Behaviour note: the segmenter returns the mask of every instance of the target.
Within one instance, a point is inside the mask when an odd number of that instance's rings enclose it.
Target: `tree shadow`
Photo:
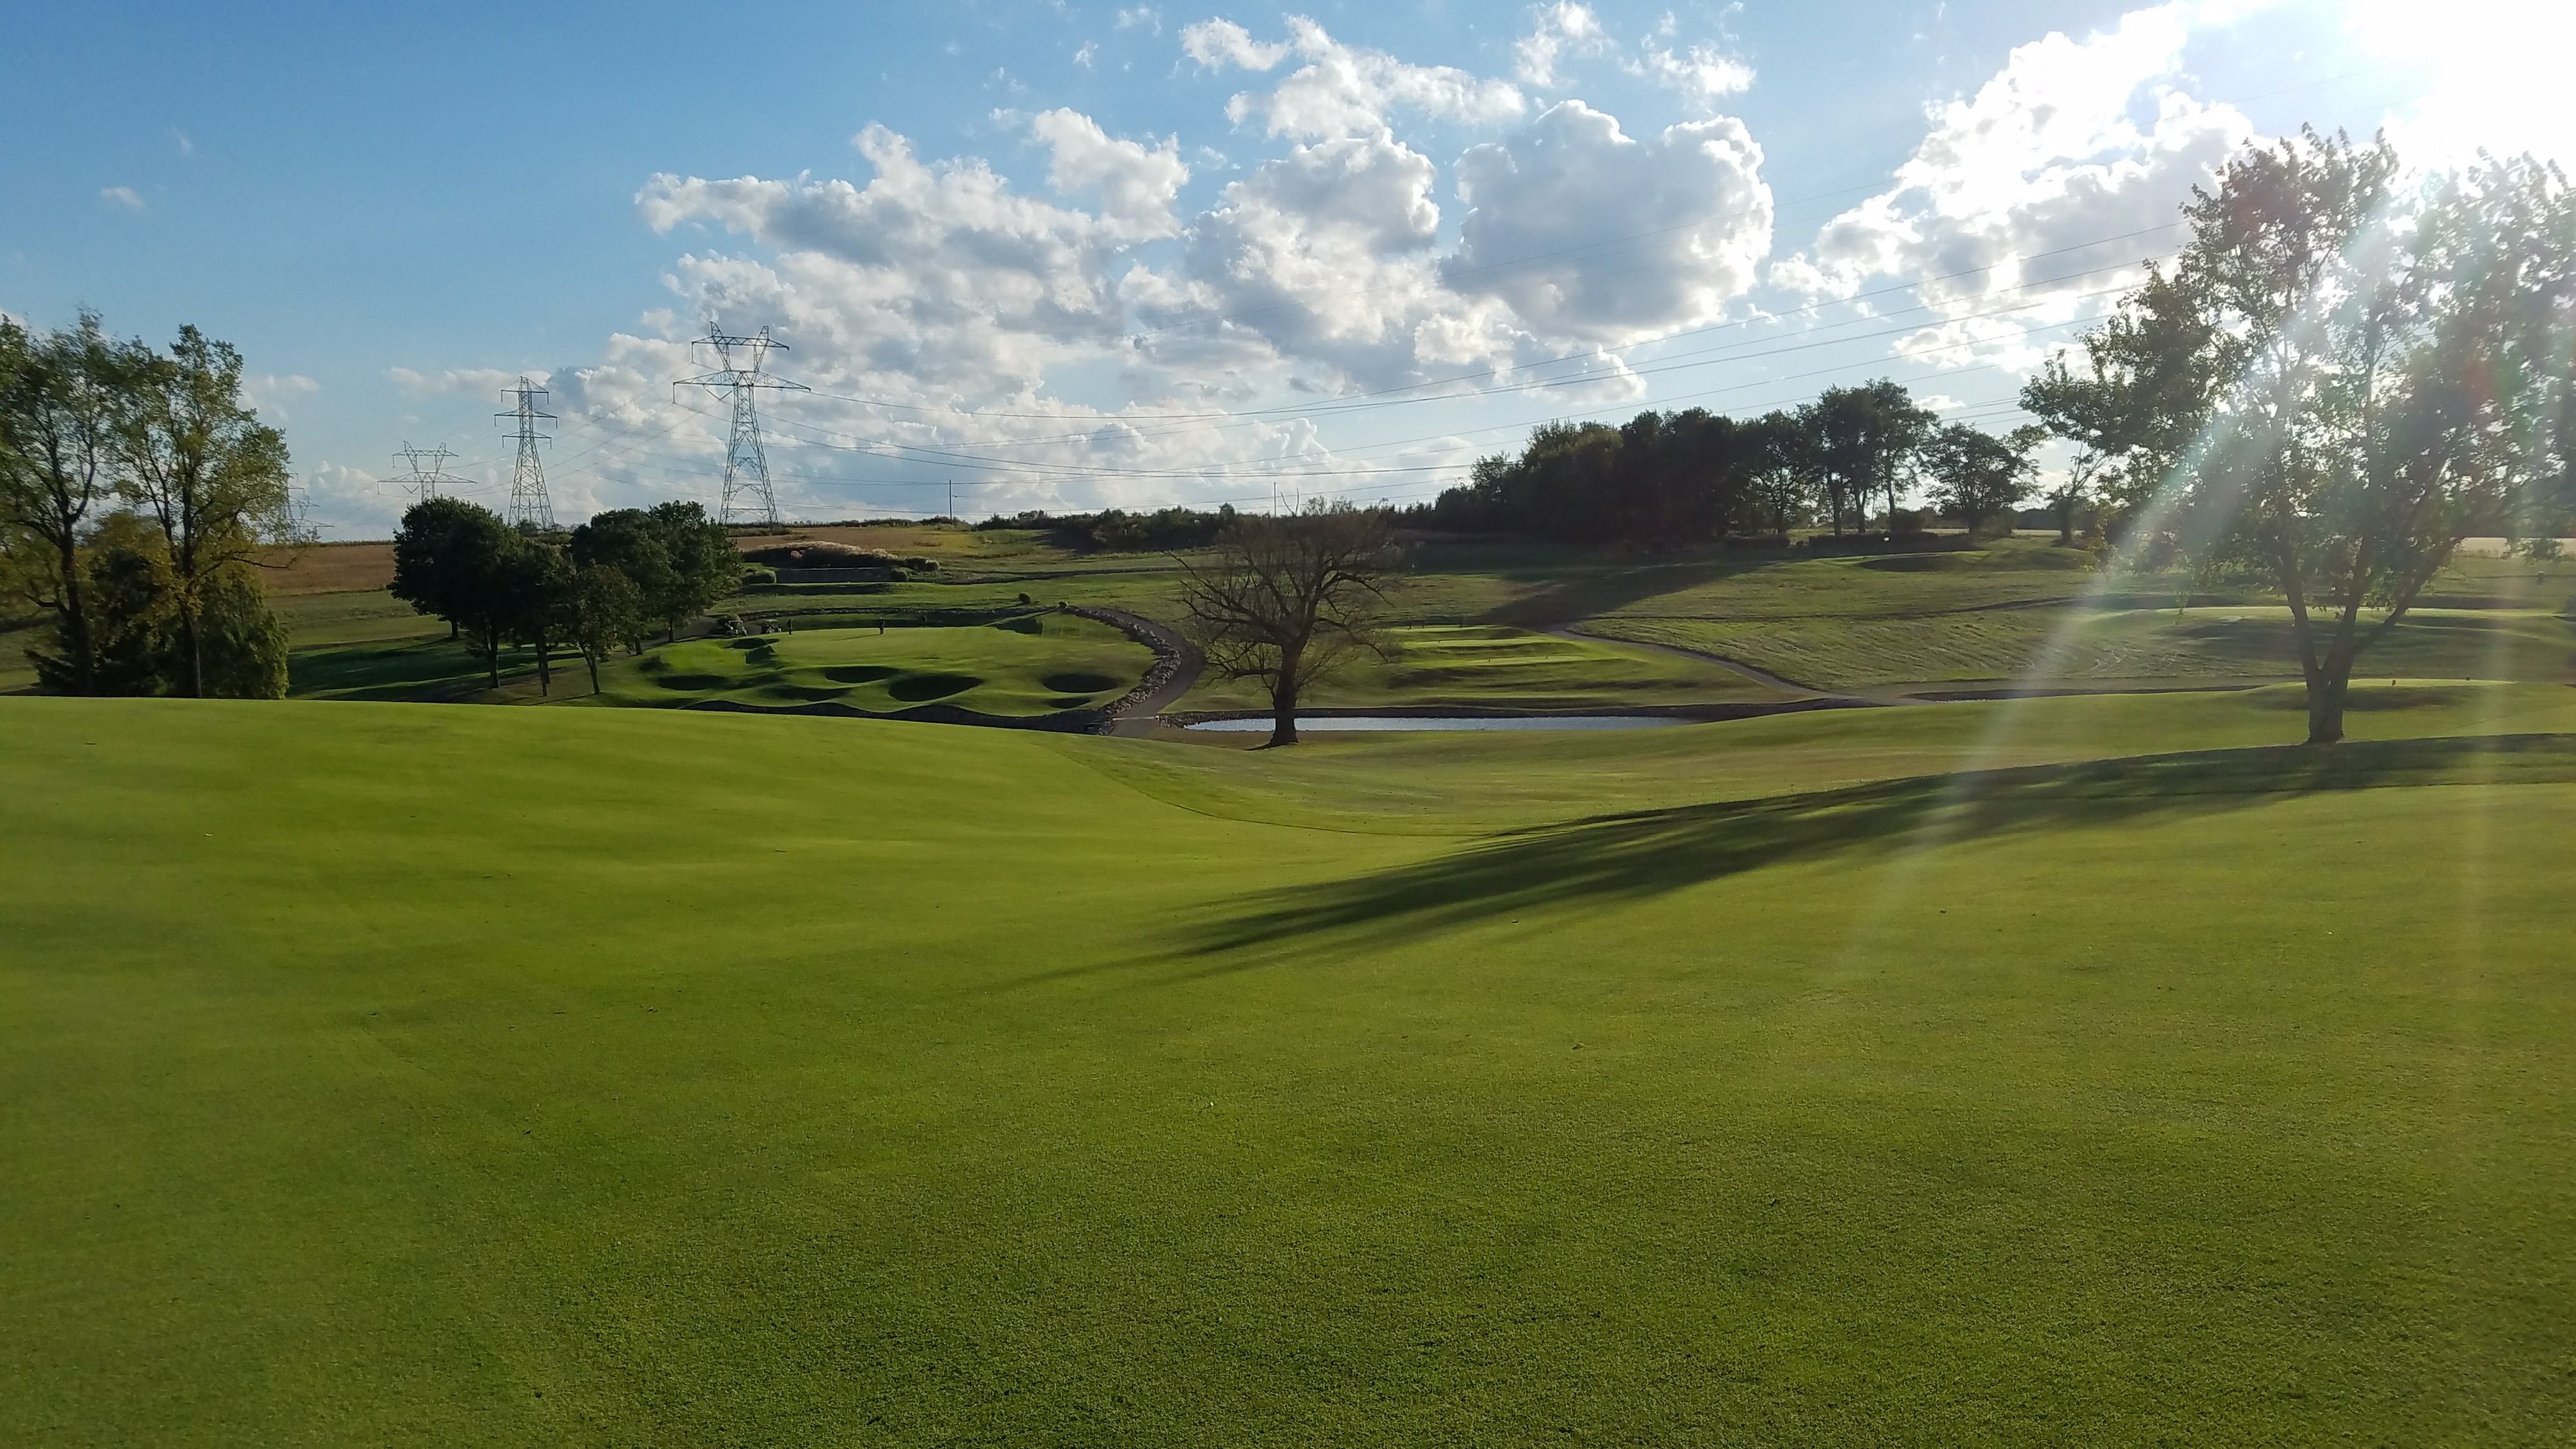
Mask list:
[[[1241,899],[1181,928],[1183,956],[1235,955],[1227,970],[1319,945],[1398,943],[1525,909],[1639,899],[1768,866],[1835,855],[1881,853],[2069,825],[2101,825],[2152,816],[2231,809],[2290,794],[2462,781],[2537,782],[2576,780],[2576,735],[2512,735],[2210,751],[1903,779],[1821,792],[1587,818],[1499,836],[1449,856],[1326,884],[1277,890]]]

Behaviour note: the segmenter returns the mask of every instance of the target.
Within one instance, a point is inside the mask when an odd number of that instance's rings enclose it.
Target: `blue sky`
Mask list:
[[[939,508],[957,483],[963,510],[1313,496],[1421,498],[1537,421],[1694,404],[1749,411],[1885,371],[1970,419],[2003,426],[2019,378],[2170,243],[2173,206],[2230,147],[2307,123],[2394,131],[2414,155],[2439,162],[2475,146],[2563,148],[2570,128],[2541,59],[2574,38],[2556,6],[2176,0],[2173,4],[1314,5],[1289,8],[1065,3],[921,6],[10,5],[0,77],[0,309],[45,325],[94,306],[115,330],[160,339],[191,320],[240,346],[328,537],[382,536],[404,501],[391,452],[404,441],[455,448],[453,470],[496,506],[507,490],[499,388],[522,372],[552,385],[561,422],[547,462],[558,515],[676,496],[716,500],[724,421],[669,385],[710,365],[685,344],[710,316],[787,340],[777,369],[815,389],[769,407],[771,460],[788,511],[817,519]]]

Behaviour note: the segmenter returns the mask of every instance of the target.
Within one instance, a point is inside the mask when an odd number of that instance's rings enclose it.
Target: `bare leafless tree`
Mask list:
[[[1273,718],[1272,747],[1296,743],[1295,713],[1300,695],[1312,683],[1362,652],[1385,654],[1375,626],[1387,579],[1399,562],[1388,520],[1383,512],[1344,505],[1314,505],[1295,515],[1241,517],[1216,538],[1213,559],[1195,564],[1183,560],[1183,600],[1189,631],[1205,653],[1209,667],[1223,677],[1257,680],[1269,695]]]

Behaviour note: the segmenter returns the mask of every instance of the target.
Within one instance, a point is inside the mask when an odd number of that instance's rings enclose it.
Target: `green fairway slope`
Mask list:
[[[2561,689],[2395,691],[2338,751],[2266,750],[2293,718],[2257,697],[2065,700],[1834,713],[1586,738],[1337,741],[1280,753],[853,721],[675,712],[0,700],[0,1162],[0,1442],[530,1444],[2553,1443],[2576,1414],[2574,988],[2566,950],[2576,771]]]
[[[2182,593],[2208,595],[2213,586],[2176,576],[2099,576],[2085,553],[2014,539],[1985,548],[1642,568],[1608,574],[1588,588],[1569,586],[1550,612],[1593,635],[1682,647],[1733,659],[1812,687],[1853,690],[1917,689],[2009,681],[2087,685],[2297,677],[2296,653],[2285,606],[2239,587],[2217,586],[2216,601],[2177,609]],[[2461,557],[2408,619],[2364,655],[2360,675],[2567,681],[2576,678],[2576,635],[2566,611],[2576,569],[2564,563]]]
[[[1301,703],[1310,709],[1405,707],[1511,711],[1557,711],[1770,700],[1785,697],[1715,664],[1612,643],[1562,637],[1497,626],[1419,625],[1393,627],[1384,632],[1385,657],[1364,654],[1310,688]],[[1181,707],[1190,710],[1258,710],[1267,704],[1262,688],[1249,681],[1209,677],[1186,697]]]

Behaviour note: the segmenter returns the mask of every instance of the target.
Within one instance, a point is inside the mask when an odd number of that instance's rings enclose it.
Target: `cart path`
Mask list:
[[[1128,611],[1093,607],[1082,612],[1115,624],[1148,644],[1168,671],[1160,682],[1141,695],[1114,706],[1109,734],[1128,737],[1150,735],[1158,725],[1158,716],[1185,696],[1198,682],[1204,670],[1204,657],[1200,650],[1170,626]]]

